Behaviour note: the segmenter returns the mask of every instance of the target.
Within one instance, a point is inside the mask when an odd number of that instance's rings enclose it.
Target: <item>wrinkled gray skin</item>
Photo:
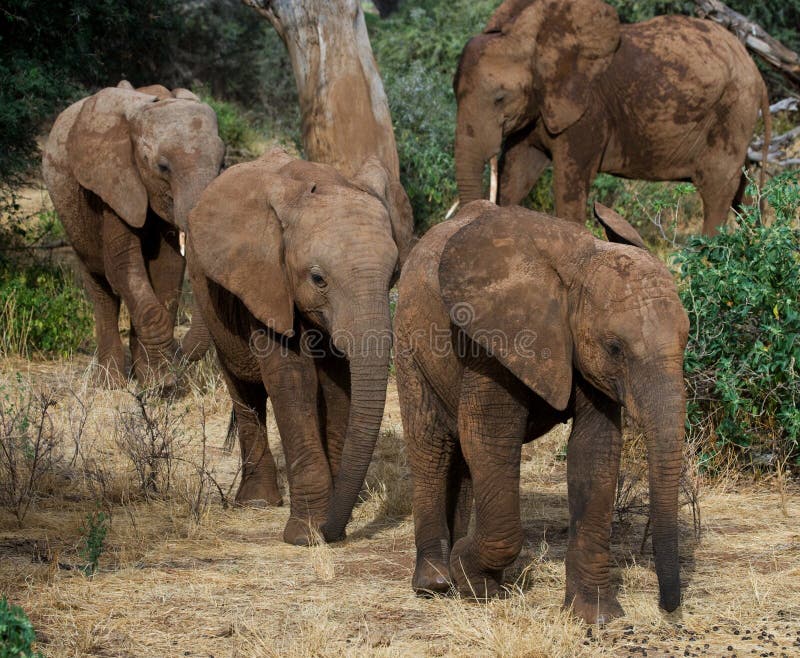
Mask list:
[[[101,381],[111,386],[122,386],[127,380],[123,347],[118,328],[120,301],[124,301],[131,315],[130,345],[133,369],[140,381],[157,382],[168,388],[175,383],[171,360],[179,353],[173,334],[184,270],[184,259],[179,250],[179,230],[185,230],[188,214],[205,187],[219,174],[225,154],[214,111],[186,89],[170,91],[158,84],[135,91],[125,80],[116,88],[107,88],[70,106],[57,118],[44,149],[43,166],[44,179],[69,240],[77,254],[94,309]],[[190,338],[205,334],[199,314],[195,314],[197,326]]]
[[[417,559],[412,585],[417,592],[447,592],[454,584],[463,595],[481,598],[501,593],[503,570],[514,562],[523,542],[519,494],[520,452],[523,442],[540,437],[558,423],[573,418],[567,458],[570,522],[566,564],[565,606],[589,623],[604,622],[623,613],[611,586],[610,533],[621,447],[621,407],[642,429],[647,442],[653,546],[662,607],[671,612],[680,604],[677,516],[685,417],[683,358],[689,324],[670,273],[660,261],[645,251],[638,233],[612,210],[600,209],[598,214],[612,243],[599,240],[574,223],[515,207],[498,207],[484,200],[468,204],[454,219],[432,228],[413,249],[398,284],[399,298],[395,320],[395,362],[405,440],[413,478],[413,502]],[[472,509],[476,522],[469,532]]]

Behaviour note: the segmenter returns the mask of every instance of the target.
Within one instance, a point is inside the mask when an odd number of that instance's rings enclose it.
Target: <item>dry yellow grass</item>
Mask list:
[[[237,456],[221,451],[228,419],[228,397],[212,372],[205,372],[205,383],[175,403],[184,416],[171,494],[148,501],[139,495],[131,466],[119,453],[113,438],[116,417],[133,406],[130,394],[95,389],[85,383],[86,357],[64,364],[0,361],[0,385],[14,388],[18,370],[24,381],[56,389],[55,424],[67,430],[76,419],[78,399],[89,406],[82,461],[92,460],[107,478],[104,490],[111,523],[99,571],[92,579],[72,567],[82,563],[78,552],[85,515],[96,507],[97,484],[87,480],[82,465],[32,508],[20,528],[12,515],[0,511],[0,591],[27,611],[37,630],[39,648],[46,656],[426,656],[430,655],[565,656],[800,655],[800,501],[796,485],[786,485],[786,517],[781,510],[781,496],[775,483],[701,483],[702,536],[696,541],[688,508],[682,514],[682,576],[685,602],[678,613],[666,617],[657,607],[657,587],[649,547],[640,553],[645,516],[631,513],[616,521],[613,544],[621,602],[628,615],[599,630],[574,621],[562,609],[567,520],[565,464],[555,457],[567,436],[565,427],[525,449],[522,484],[525,548],[510,573],[512,596],[480,605],[450,598],[418,599],[409,589],[414,557],[409,475],[404,456],[396,389],[391,384],[383,433],[368,478],[365,500],[356,510],[344,543],[307,549],[288,546],[279,540],[289,509],[224,509],[216,496],[195,520],[188,501],[199,481],[191,466],[200,459],[201,409],[205,412],[208,438],[207,465],[225,490],[237,475]],[[271,423],[270,441],[283,470],[277,433]]]

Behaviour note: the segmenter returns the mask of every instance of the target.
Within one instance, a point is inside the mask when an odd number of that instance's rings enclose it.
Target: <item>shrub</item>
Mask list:
[[[49,356],[65,356],[90,343],[93,330],[93,317],[91,307],[72,274],[59,265],[45,262],[36,262],[24,265],[0,261],[0,353],[15,353],[28,356],[31,352]]]
[[[0,658],[38,658],[41,654],[33,650],[32,646],[35,641],[35,634],[32,624],[22,609],[18,606],[10,604],[4,595],[0,600]]]
[[[60,461],[62,437],[53,422],[52,412],[56,402],[52,394],[32,390],[29,386],[25,386],[18,374],[16,386],[0,386],[0,504],[16,517],[17,523],[22,526],[27,512],[40,496],[48,491],[56,465]]]
[[[455,173],[453,150],[456,106],[452,85],[452,81],[458,58],[467,40],[482,29],[498,2],[494,0],[458,1],[454,2],[401,3],[399,11],[383,21],[373,14],[366,16],[372,46],[388,98],[394,126],[401,169],[401,178],[412,204],[417,230],[424,230],[432,224],[442,220],[447,209],[457,195],[454,177]]]
[[[690,317],[691,329],[684,362],[688,391],[688,432],[702,447],[700,463],[711,470],[731,457],[757,468],[779,466],[791,460],[800,464],[800,303],[800,229],[797,224],[800,194],[796,171],[772,179],[763,193],[776,214],[773,222],[766,225],[757,206],[744,207],[735,227],[726,228],[713,237],[694,236],[676,256],[681,278],[680,295]]]
[[[254,155],[254,143],[256,139],[256,134],[252,122],[242,109],[234,103],[217,99],[210,95],[206,87],[196,91],[202,100],[212,107],[217,116],[219,136],[227,147],[226,159],[233,155],[250,156]]]
[[[100,557],[104,549],[104,544],[108,529],[108,517],[104,511],[96,510],[86,515],[85,525],[81,526],[80,531],[82,533],[81,544],[79,550],[79,555],[87,562],[82,568],[84,573],[91,576],[97,572]]]

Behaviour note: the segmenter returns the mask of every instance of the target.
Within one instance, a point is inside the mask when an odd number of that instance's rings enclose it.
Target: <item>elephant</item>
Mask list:
[[[572,418],[567,460],[569,521],[565,606],[589,623],[604,622],[623,613],[610,584],[610,534],[621,448],[621,408],[643,428],[647,443],[653,546],[662,608],[672,612],[680,603],[677,518],[685,416],[683,358],[689,324],[668,269],[645,249],[638,233],[619,215],[599,205],[596,212],[611,242],[601,240],[574,222],[515,207],[502,207],[482,199],[466,205],[453,219],[433,227],[411,252],[398,284],[399,299],[395,319],[395,363],[403,427],[413,482],[413,510],[417,559],[411,586],[418,594],[447,592],[453,586],[463,594],[482,598],[500,594],[504,569],[515,560],[523,544],[519,488],[521,446]],[[476,515],[473,533],[468,534],[473,501]]]
[[[397,206],[385,168],[372,156],[350,180],[329,165],[300,160],[275,148],[257,160],[232,166],[210,184],[189,216],[187,239],[188,268],[194,294],[209,331],[233,402],[243,468],[235,502],[241,505],[281,505],[282,499],[276,476],[276,465],[266,439],[266,401],[270,397],[286,460],[291,507],[282,538],[291,545],[310,545],[321,537],[330,542],[341,540],[364,480],[381,424],[385,400],[392,340],[388,292],[407,249],[406,209]]]
[[[133,370],[139,381],[159,384],[170,391],[177,381],[171,364],[180,352],[173,335],[185,264],[179,241],[179,231],[185,231],[189,213],[207,184],[220,173],[226,148],[219,136],[215,111],[187,89],[168,90],[158,84],[136,90],[125,80],[116,87],[106,88],[69,106],[55,121],[43,152],[43,177],[70,243],[76,252],[89,297],[93,303],[101,380],[113,387],[124,386],[127,380],[124,353],[118,325],[121,299],[131,315],[130,344]]]
[[[713,22],[682,16],[662,16],[640,23],[621,25],[614,8],[599,0],[506,0],[495,12],[482,33],[472,38],[463,49],[453,81],[458,110],[455,137],[456,177],[461,204],[481,198],[484,163],[499,156],[499,183],[492,179],[500,206],[520,203],[552,159],[555,215],[584,221],[589,189],[598,171],[628,178],[658,181],[692,181],[702,197],[704,209],[703,233],[711,235],[725,222],[729,208],[740,203],[746,183],[742,170],[760,107],[766,124],[765,159],[770,137],[769,102],[765,84],[743,45],[731,33]]]

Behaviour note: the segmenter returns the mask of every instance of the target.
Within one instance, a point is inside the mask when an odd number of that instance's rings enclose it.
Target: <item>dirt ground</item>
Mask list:
[[[345,543],[308,549],[289,546],[279,540],[289,508],[237,509],[223,506],[214,486],[200,490],[197,465],[202,463],[203,419],[207,441],[205,468],[225,492],[236,477],[238,457],[222,450],[229,410],[225,389],[208,363],[191,372],[192,390],[169,406],[175,464],[169,490],[146,498],[139,491],[136,473],[119,446],[125,419],[136,413],[136,399],[130,392],[95,389],[86,377],[90,359],[83,355],[65,363],[0,360],[0,390],[8,399],[27,390],[50,390],[56,402],[49,412],[64,444],[59,475],[21,523],[5,510],[0,512],[0,592],[27,611],[36,629],[39,649],[47,656],[427,656],[431,655],[566,656],[800,656],[800,492],[795,485],[766,481],[757,485],[731,480],[699,483],[702,530],[697,540],[690,510],[683,508],[681,542],[684,606],[670,616],[659,611],[649,542],[640,551],[646,518],[631,501],[614,522],[613,552],[620,600],[627,614],[603,628],[585,626],[562,611],[567,523],[565,463],[557,456],[568,435],[565,426],[526,448],[522,472],[524,551],[507,575],[511,594],[508,599],[476,604],[453,598],[417,599],[409,588],[414,556],[409,474],[404,455],[396,388],[391,382],[382,435],[369,474],[364,500],[355,511]],[[84,575],[80,550],[87,515],[99,502],[110,515],[110,527],[95,576]],[[284,467],[275,426],[270,426],[270,442],[283,473]],[[642,469],[628,463],[623,482],[635,482]],[[209,500],[194,516],[198,491]]]

